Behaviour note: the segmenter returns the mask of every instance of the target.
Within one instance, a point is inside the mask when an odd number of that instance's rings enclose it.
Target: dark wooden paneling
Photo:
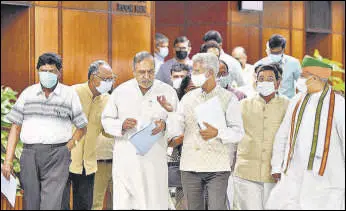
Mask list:
[[[214,30],[219,31],[223,39],[223,43],[222,44],[224,48],[224,49],[227,53],[230,49],[227,49],[227,25],[218,25],[208,24],[204,24],[202,25],[189,25],[187,28],[187,32],[186,34],[189,39],[191,42],[192,46],[192,50],[190,56],[190,57],[196,53],[200,51],[200,47],[203,43],[203,38],[204,34],[210,30]]]
[[[88,10],[103,10],[107,11],[108,9],[108,5],[107,1],[62,1],[62,5],[63,7],[72,8]]]
[[[248,25],[259,25],[259,20],[260,22],[259,16],[260,18],[260,12],[240,12],[238,8],[238,1],[230,1],[231,19],[232,23],[238,23]]]
[[[166,25],[167,24],[184,24],[184,14],[185,16],[184,6],[185,2],[179,1],[156,1],[155,3],[156,23],[158,27],[161,23]]]
[[[35,64],[37,64],[38,58],[40,55],[46,52],[53,52],[58,53],[58,10],[59,9],[55,8],[35,7],[35,57]],[[35,82],[39,82],[37,71],[36,71],[35,78]]]
[[[263,26],[266,27],[272,27],[289,28],[289,5],[290,5],[289,1],[263,1],[264,6],[263,13]]]
[[[116,15],[112,15],[112,20],[113,24],[112,31],[113,41],[117,41],[112,43],[112,54],[113,58],[112,63],[113,72],[115,72],[118,76],[116,84],[118,85],[123,82],[133,78],[132,61],[135,54],[141,51],[146,51],[150,52],[151,44],[151,34],[150,27],[151,21],[149,17],[138,16]]]
[[[231,47],[229,51],[230,54],[234,48],[238,46],[242,46],[246,51],[248,59],[248,63],[252,63],[252,64],[256,62],[260,56],[259,54],[260,50],[260,38],[259,34],[260,32],[258,27],[251,26],[233,25],[232,24],[231,33]]]
[[[182,26],[161,25],[160,25],[157,25],[156,28],[156,32],[161,33],[163,34],[169,38],[169,55],[165,58],[168,59],[173,57],[173,44],[175,39],[179,36],[185,35],[184,34],[184,27]]]
[[[212,23],[219,23],[223,24],[227,22],[227,16],[228,2],[226,1],[187,1],[186,4],[187,8],[186,18],[188,24],[196,24],[201,23],[205,24]]]
[[[30,69],[29,48],[29,8],[25,7],[6,5],[1,4],[1,85],[9,86],[13,89],[20,92],[30,85],[29,80]]]
[[[313,55],[315,49],[318,49],[321,55],[326,58],[331,58],[332,54],[332,48],[331,50],[332,42],[332,34],[327,34],[315,33],[307,32],[306,35],[306,54],[311,55]]]
[[[65,10],[64,8],[63,13],[63,77],[63,82],[69,85],[83,82],[87,80],[88,67],[93,61],[101,59],[107,61],[108,55],[108,39],[107,22],[108,18],[107,14],[72,10]]]
[[[305,13],[304,8],[304,2],[302,1],[292,1],[292,28],[297,29],[304,29],[304,25],[305,25],[304,21],[305,17],[304,18]]]

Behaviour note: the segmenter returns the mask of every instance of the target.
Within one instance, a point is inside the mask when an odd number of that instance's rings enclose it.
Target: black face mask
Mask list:
[[[186,51],[176,51],[176,57],[180,60],[184,60],[187,56],[188,52]]]

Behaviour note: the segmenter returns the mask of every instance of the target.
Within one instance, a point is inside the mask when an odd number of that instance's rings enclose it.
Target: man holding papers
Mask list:
[[[113,186],[114,188],[113,209],[168,209],[168,184],[167,161],[166,155],[167,143],[165,136],[167,112],[158,102],[158,97],[164,95],[175,111],[177,106],[178,98],[174,89],[170,86],[160,81],[154,79],[155,72],[153,56],[147,52],[138,52],[134,58],[133,62],[134,76],[135,78],[124,83],[117,87],[113,92],[102,114],[102,122],[105,132],[115,136],[115,141],[113,153]],[[150,128],[151,134],[147,133]]]
[[[221,87],[216,85],[216,78],[219,68],[219,62],[217,57],[211,53],[198,53],[193,58],[193,63],[192,80],[194,85],[200,88],[191,91],[184,96],[179,104],[177,113],[169,113],[168,128],[168,138],[177,137],[183,134],[184,138],[180,168],[182,172],[182,182],[184,193],[187,197],[188,203],[188,209],[204,209],[204,189],[208,190],[208,209],[226,209],[226,195],[227,183],[230,173],[229,143],[238,143],[242,138],[244,133],[239,103],[236,96]],[[223,116],[219,117],[218,111],[220,108],[223,112]],[[209,117],[211,112],[216,114],[214,118]]]

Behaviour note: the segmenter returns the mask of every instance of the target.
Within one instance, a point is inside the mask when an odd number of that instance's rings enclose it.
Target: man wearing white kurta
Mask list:
[[[154,60],[151,54],[147,52],[141,52],[136,54],[133,62],[135,79],[130,80],[117,87],[113,92],[110,99],[103,112],[102,117],[102,123],[106,132],[116,137],[115,141],[113,155],[113,182],[114,186],[113,209],[168,209],[168,172],[166,153],[167,145],[166,140],[163,135],[144,156],[136,155],[136,149],[129,140],[129,136],[152,121],[158,126],[153,130],[153,134],[165,133],[165,119],[168,117],[166,112],[157,101],[158,97],[164,95],[171,104],[174,112],[175,111],[178,100],[175,90],[168,85],[154,79]]]
[[[249,210],[254,209],[263,210],[266,201],[272,188],[274,187],[276,181],[272,178],[271,171],[271,167],[270,163],[275,135],[285,115],[289,100],[284,96],[279,96],[275,93],[279,87],[282,73],[282,69],[279,65],[272,64],[261,66],[257,72],[257,78],[256,87],[258,94],[252,98],[247,98],[241,101],[242,114],[245,136],[238,145],[237,154],[233,179],[233,187],[232,192],[234,189],[233,209]]]
[[[297,88],[302,92],[291,100],[289,107],[282,124],[276,136],[273,150],[272,165],[272,174],[277,173],[281,173],[281,179],[272,191],[268,200],[266,208],[271,209],[345,209],[345,101],[343,97],[333,93],[330,86],[325,82],[331,74],[331,66],[310,57],[304,57],[302,64],[302,75],[297,84]]]
[[[211,53],[198,53],[193,58],[193,69],[191,78],[194,85],[201,88],[196,89],[189,92],[183,97],[179,104],[177,113],[170,114],[168,121],[168,137],[184,135],[182,154],[180,163],[181,177],[184,194],[187,196],[188,208],[192,210],[197,209],[199,210],[204,209],[204,190],[208,191],[208,209],[215,210],[219,210],[226,209],[226,195],[228,179],[230,174],[230,164],[229,143],[238,143],[242,138],[244,133],[239,103],[236,96],[230,92],[216,84],[216,76],[219,70],[219,62],[217,56]],[[218,98],[225,115],[226,126],[223,128],[216,128],[205,122],[206,129],[199,128],[194,110],[195,107],[214,97]],[[175,142],[176,138],[171,140]]]

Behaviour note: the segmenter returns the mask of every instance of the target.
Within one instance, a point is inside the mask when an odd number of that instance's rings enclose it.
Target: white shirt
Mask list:
[[[242,76],[242,69],[240,64],[238,60],[227,54],[222,50],[221,49],[220,56],[220,60],[221,60],[225,61],[229,69],[229,73],[230,73],[232,80],[231,78],[230,84],[236,84],[236,87],[244,86],[245,84],[245,83]]]
[[[72,135],[72,123],[78,128],[82,128],[86,126],[88,122],[86,117],[82,109],[78,95],[73,88],[59,83],[47,99],[40,84],[35,84],[26,88],[21,94],[10,112],[7,116],[7,119],[11,122],[22,126],[20,136],[23,143],[28,144],[55,144],[68,142]]]
[[[256,76],[254,72],[254,66],[249,64],[246,64],[244,69],[242,71],[242,76],[245,83],[245,85],[237,88],[237,90],[241,91],[246,94],[247,98],[249,98],[254,97],[257,93],[254,87],[254,84],[256,80]]]
[[[180,169],[184,171],[207,172],[230,171],[230,157],[229,152],[231,143],[236,144],[243,138],[244,132],[240,105],[236,96],[227,90],[217,85],[211,92],[207,94],[200,88],[191,91],[186,94],[179,103],[177,113],[169,113],[169,118],[167,123],[168,127],[168,137],[178,136],[184,133],[184,138],[180,165]],[[218,136],[211,142],[203,140],[199,132],[199,129],[195,115],[194,108],[198,105],[216,96],[218,96],[224,111],[225,111],[226,128],[218,128]]]
[[[164,58],[159,55],[156,53],[154,55],[155,71],[155,75],[157,74],[161,66],[164,62]]]

